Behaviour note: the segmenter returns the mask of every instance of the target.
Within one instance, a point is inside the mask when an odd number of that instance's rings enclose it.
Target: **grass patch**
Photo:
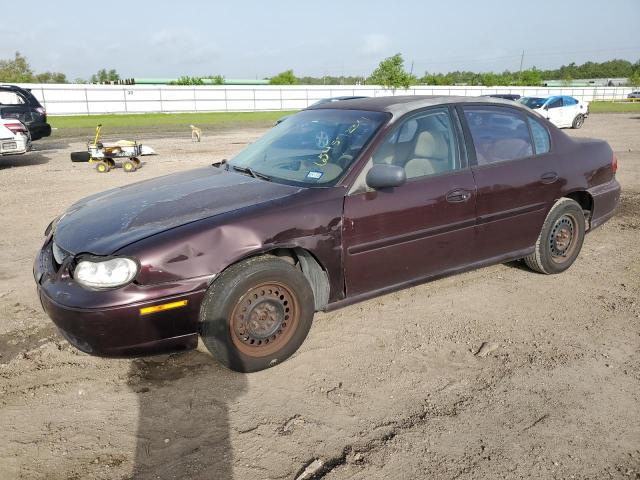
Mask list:
[[[68,116],[49,116],[48,120],[53,128],[62,129],[95,128],[97,124],[102,124],[105,129],[110,127],[118,129],[136,127],[182,126],[193,124],[197,126],[208,125],[239,124],[246,123],[271,124],[281,117],[295,112],[287,112],[277,111],[275,112],[220,112],[198,113],[177,113],[123,114]]]
[[[640,102],[615,102],[599,101],[595,101],[590,103],[589,108],[591,113],[615,113],[636,112],[640,112]]]

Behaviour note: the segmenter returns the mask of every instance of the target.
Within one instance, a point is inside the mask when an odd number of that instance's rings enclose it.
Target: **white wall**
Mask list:
[[[457,87],[419,86],[394,91],[374,86],[212,86],[84,85],[22,84],[24,88],[30,88],[50,115],[120,113],[222,111],[264,111],[301,109],[325,97],[358,95],[371,96],[404,95],[454,95],[473,96],[497,93],[515,93],[525,96],[570,95],[585,101],[624,99],[633,88],[615,87],[586,87],[582,88],[558,87]]]

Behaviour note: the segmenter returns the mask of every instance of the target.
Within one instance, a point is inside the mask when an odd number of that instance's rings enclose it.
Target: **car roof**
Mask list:
[[[508,106],[512,108],[518,108],[528,111],[525,107],[508,100],[491,97],[447,96],[429,96],[415,95],[413,96],[393,96],[371,97],[328,103],[309,107],[309,109],[331,109],[362,110],[384,112],[390,113],[394,116],[400,116],[408,112],[426,107],[462,103],[466,103]]]

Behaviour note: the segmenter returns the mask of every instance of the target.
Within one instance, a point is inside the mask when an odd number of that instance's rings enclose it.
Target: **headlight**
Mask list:
[[[127,258],[114,258],[103,261],[95,260],[80,260],[77,265],[74,271],[74,278],[82,285],[94,288],[109,288],[123,285],[130,282],[136,275],[138,271],[137,263],[131,259]]]

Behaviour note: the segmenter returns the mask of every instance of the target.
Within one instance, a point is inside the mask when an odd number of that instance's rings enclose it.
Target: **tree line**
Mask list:
[[[0,82],[7,83],[69,83],[65,74],[60,72],[47,72],[35,73],[25,57],[18,52],[16,52],[13,59],[0,59]],[[75,79],[72,83],[106,83],[119,80],[119,75],[115,69],[101,69],[87,80],[80,78]]]
[[[541,85],[544,80],[560,80],[567,81],[592,78],[628,78],[631,85],[640,85],[640,59],[634,63],[626,60],[616,59],[603,62],[586,62],[582,64],[570,63],[556,69],[540,70],[535,67],[516,72],[507,70],[500,73],[490,72],[456,71],[444,73],[434,73],[426,72],[420,77],[406,71],[403,56],[399,53],[382,60],[376,69],[367,76],[349,76],[297,77],[291,68],[267,79],[272,85],[292,85],[296,84],[309,85],[319,84],[334,85],[345,84],[349,85],[360,84],[382,85],[389,88],[406,88],[411,85],[447,85],[496,86],[500,85],[529,86]],[[60,72],[48,72],[35,73],[24,56],[17,51],[13,59],[0,60],[0,82],[9,83],[69,83],[65,74]],[[101,69],[87,79],[77,78],[72,83],[109,83],[121,79],[116,69]],[[172,84],[180,85],[224,84],[224,77],[220,75],[211,75],[206,77],[182,76]]]
[[[307,77],[297,78],[291,69],[271,78],[271,84],[366,84],[381,85],[391,88],[406,88],[412,85],[444,85],[497,86],[541,86],[544,80],[560,80],[568,82],[579,79],[602,78],[628,78],[631,85],[640,85],[640,59],[634,63],[629,61],[617,59],[601,62],[588,62],[578,65],[574,62],[556,69],[540,70],[535,67],[516,72],[507,70],[500,73],[490,72],[456,71],[444,73],[434,73],[426,72],[421,78],[405,70],[404,61],[401,54],[396,54],[381,61],[377,68],[367,77]]]

